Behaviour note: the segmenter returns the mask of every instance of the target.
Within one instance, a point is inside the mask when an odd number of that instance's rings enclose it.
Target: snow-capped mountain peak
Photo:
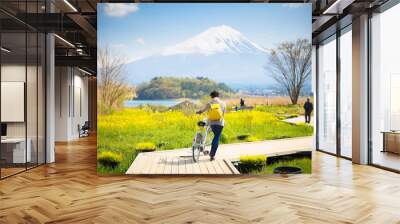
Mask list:
[[[217,53],[256,53],[265,52],[265,50],[245,37],[243,34],[231,27],[226,25],[222,25],[220,26],[212,27],[201,33],[187,40],[172,46],[167,47],[160,53],[164,56],[182,54],[196,54],[211,55]]]

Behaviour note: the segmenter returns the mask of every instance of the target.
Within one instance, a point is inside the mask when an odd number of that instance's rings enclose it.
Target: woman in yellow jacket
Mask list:
[[[206,104],[204,108],[198,111],[197,110],[197,114],[200,114],[207,111],[208,113],[208,125],[209,123],[211,129],[214,134],[214,137],[211,144],[210,159],[210,161],[213,161],[215,157],[216,152],[218,148],[220,136],[221,136],[224,125],[224,115],[226,111],[226,105],[223,101],[219,99],[219,92],[215,91],[210,92],[210,97],[212,98],[210,102]]]

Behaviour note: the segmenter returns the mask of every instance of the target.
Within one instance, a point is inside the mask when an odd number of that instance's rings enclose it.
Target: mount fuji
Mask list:
[[[252,85],[257,84],[268,85],[274,82],[271,77],[267,76],[264,69],[268,59],[268,51],[257,44],[251,41],[238,31],[231,27],[226,25],[212,27],[199,34],[180,43],[166,47],[159,52],[151,56],[137,60],[127,64],[127,69],[131,75],[130,81],[136,84],[147,81],[157,76],[190,77],[206,77],[219,82],[223,82],[229,85],[244,84]]]

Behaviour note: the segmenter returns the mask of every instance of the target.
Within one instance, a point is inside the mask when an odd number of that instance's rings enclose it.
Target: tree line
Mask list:
[[[198,77],[194,78],[186,77],[182,78],[172,77],[156,77],[146,83],[142,84],[137,87],[136,93],[138,99],[168,99],[185,98],[189,98],[198,99],[208,95],[212,90],[217,90],[224,96],[229,96],[235,93],[229,86],[224,83],[218,83],[214,81],[204,77]]]

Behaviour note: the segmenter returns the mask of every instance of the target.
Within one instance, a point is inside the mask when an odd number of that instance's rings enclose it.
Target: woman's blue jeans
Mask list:
[[[212,141],[211,146],[210,157],[214,157],[218,148],[220,138],[223,128],[223,126],[219,125],[211,125],[211,129],[214,134],[214,137]]]

